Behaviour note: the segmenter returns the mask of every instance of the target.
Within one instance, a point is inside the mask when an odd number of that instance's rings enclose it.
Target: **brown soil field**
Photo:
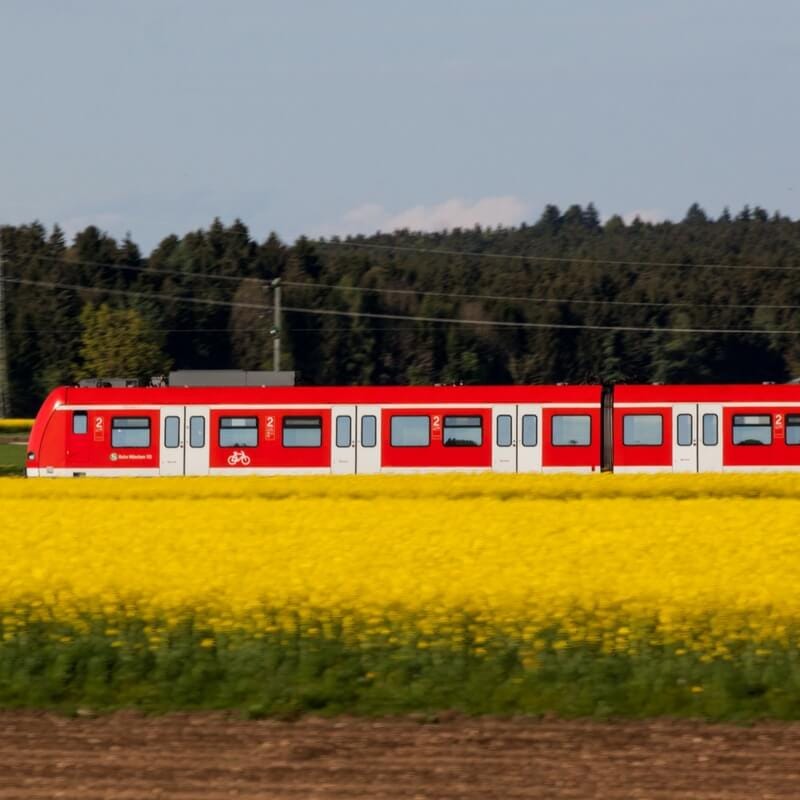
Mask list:
[[[671,721],[602,723],[581,721],[473,719],[444,714],[437,720],[424,722],[407,719],[305,718],[295,722],[246,721],[219,714],[176,714],[150,718],[131,713],[73,719],[35,712],[1,712],[0,717],[0,800],[70,798],[218,800],[234,797],[270,800],[348,798],[403,799],[554,798],[752,800],[759,798],[800,798],[800,724],[763,723],[747,727]]]

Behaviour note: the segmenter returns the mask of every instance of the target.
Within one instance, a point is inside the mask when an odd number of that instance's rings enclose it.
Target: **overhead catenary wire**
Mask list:
[[[800,335],[800,330],[703,328],[679,327],[660,327],[566,323],[465,319],[449,317],[440,317],[331,309],[282,306],[283,312],[323,316],[334,316],[443,324],[451,324],[520,329],[596,330],[661,334],[772,335]],[[134,296],[146,299],[158,299],[178,302],[271,311],[274,305],[219,300],[208,298],[192,298],[153,292],[141,292],[133,290],[111,289],[37,280],[5,277],[5,283],[39,286],[45,288],[88,291],[125,296]]]
[[[549,262],[556,263],[602,265],[639,267],[720,269],[800,272],[800,265],[791,266],[752,264],[725,264],[709,262],[690,262],[633,260],[601,258],[536,255],[538,254],[500,253],[488,251],[466,251],[449,248],[424,247],[363,241],[356,241],[352,238],[311,238],[303,236],[294,242],[303,240],[309,244],[324,247],[348,247],[364,249],[390,250],[423,254],[456,256],[478,258]],[[247,243],[259,246],[257,239],[253,238],[249,232],[226,229],[221,233],[222,237],[238,237],[246,239]],[[183,237],[207,234],[206,228],[185,233]],[[360,237],[395,235],[397,231],[389,234],[378,232]],[[420,231],[413,231],[410,235],[436,235]]]
[[[262,280],[264,279],[247,276],[233,276],[203,272],[196,272],[181,270],[157,268],[152,267],[147,264],[130,264],[94,261],[79,259],[74,259],[70,257],[49,256],[37,254],[29,257],[33,260],[37,259],[58,263],[64,266],[91,266],[112,269],[133,271],[145,274],[156,274],[176,276],[184,278],[198,277],[202,278],[239,283],[244,280]]]
[[[388,250],[421,254],[454,256],[463,257],[561,263],[637,267],[720,269],[800,272],[800,266],[760,265],[745,264],[741,265],[713,263],[671,262],[626,260],[601,258],[548,256],[532,254],[506,254],[481,251],[464,251],[445,248],[427,248],[402,245],[365,242],[355,242],[351,240],[311,240],[315,245],[323,247],[346,247],[366,249]]]
[[[481,320],[441,317],[433,317],[414,315],[404,315],[329,309],[314,309],[282,306],[282,310],[287,312],[364,318],[398,320],[443,324],[459,324],[492,327],[498,327],[526,329],[604,330],[608,331],[662,333],[711,334],[735,334],[739,335],[762,334],[777,334],[800,335],[800,331],[748,329],[713,329],[664,327],[660,328],[637,326],[603,325],[590,324],[519,322],[499,320]]]
[[[182,334],[231,333],[235,329],[229,326],[224,328],[175,328],[147,327],[153,333]],[[77,328],[59,328],[55,329],[16,329],[15,333],[32,334],[42,334],[57,335],[80,332]],[[418,326],[407,326],[398,327],[360,327],[359,331],[386,332],[397,332],[401,331],[408,332],[419,331]],[[265,327],[238,326],[234,327],[237,332],[256,333],[270,333],[274,330],[273,326]],[[330,330],[323,330],[317,327],[312,328],[292,326],[292,332],[318,333],[326,336]]]
[[[591,298],[576,298],[483,294],[434,291],[408,288],[350,286],[346,285],[307,281],[294,281],[281,278],[281,285],[299,288],[320,288],[337,291],[423,297],[436,297],[495,302],[511,302],[537,304],[562,304],[657,308],[716,308],[741,309],[800,310],[800,304],[699,303],[692,301],[640,301]],[[202,272],[193,272],[169,269],[153,268],[147,265],[134,265],[67,259],[38,255],[33,258],[57,262],[65,266],[78,265],[137,272],[144,275],[153,274],[177,276],[183,279],[195,279],[216,280],[240,284],[245,281],[266,283],[267,279],[251,276],[233,276]]]
[[[473,300],[531,303],[603,305],[643,307],[683,307],[749,309],[762,308],[777,310],[800,310],[800,304],[740,304],[696,303],[692,301],[624,301],[600,299],[532,297],[485,294],[480,294],[404,289],[349,286],[336,284],[288,281],[282,280],[283,285],[298,287],[317,287],[326,289],[367,293],[453,298]]]
[[[500,253],[488,251],[475,251],[363,241],[356,241],[352,238],[311,238],[303,236],[295,240],[295,245],[302,240],[312,245],[323,247],[370,249],[434,255],[440,255],[518,261],[532,261],[571,264],[606,265],[613,266],[700,269],[744,270],[800,272],[800,265],[791,266],[758,264],[725,264],[713,262],[667,261],[539,255],[533,253]],[[248,232],[226,229],[221,233],[222,238],[229,237],[244,238],[249,245],[261,246],[258,241]],[[179,241],[189,236],[206,235],[210,232],[204,228],[186,232],[182,237],[176,237]],[[390,234],[377,232],[361,237],[389,235],[394,235],[398,232]],[[411,235],[431,236],[435,234],[417,231]],[[37,255],[33,257],[49,259],[57,257]],[[73,263],[97,263],[73,261]]]
[[[36,286],[62,290],[85,291],[122,296],[130,296],[145,299],[157,299],[194,304],[230,307],[237,307],[261,310],[270,310],[271,306],[260,304],[220,300],[211,298],[196,298],[179,296],[155,292],[145,292],[127,289],[119,289],[99,287],[92,287],[78,284],[5,277],[5,283]]]
[[[540,261],[567,264],[611,265],[650,268],[648,267],[686,269],[725,269],[767,271],[800,272],[800,266],[752,264],[728,264],[684,261],[680,262],[611,259],[561,256],[541,256],[534,254],[502,253],[487,251],[466,251],[438,248],[423,248],[402,245],[320,239],[307,241],[312,245],[324,247],[347,247],[359,249],[374,249],[386,251],[394,250],[429,255],[442,255],[517,261]],[[145,265],[128,265],[58,256],[38,254],[30,254],[30,258],[51,261],[59,261],[79,265],[127,268],[178,275],[197,274],[211,274],[173,270],[155,269]],[[236,276],[214,275],[217,279],[234,281],[242,279]],[[258,246],[256,240],[250,240],[252,244]],[[235,231],[230,235],[238,235]]]

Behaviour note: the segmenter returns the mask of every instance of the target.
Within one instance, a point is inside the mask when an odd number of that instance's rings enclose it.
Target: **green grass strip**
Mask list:
[[[673,716],[742,721],[759,718],[800,719],[800,655],[796,646],[770,647],[741,644],[728,660],[707,660],[669,645],[639,648],[635,654],[609,654],[590,644],[542,649],[533,664],[513,640],[494,639],[476,649],[470,641],[457,646],[420,647],[413,640],[400,644],[375,639],[361,646],[347,645],[342,638],[280,632],[257,637],[243,631],[217,635],[194,626],[191,620],[162,634],[154,646],[141,620],[93,620],[89,630],[79,632],[67,624],[37,622],[13,633],[6,631],[0,644],[0,708],[50,708],[70,713],[82,707],[101,712],[133,707],[153,713],[181,710],[231,709],[253,717],[309,713],[379,715],[455,710],[468,714],[554,714],[565,717],[642,717]]]

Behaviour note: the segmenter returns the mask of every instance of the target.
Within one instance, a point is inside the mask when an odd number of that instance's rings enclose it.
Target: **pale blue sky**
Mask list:
[[[800,217],[800,100],[800,4],[795,0],[607,0],[603,2],[548,0],[297,0],[278,2],[251,0],[0,0],[0,223],[58,222],[71,232],[93,222],[116,236],[129,231],[146,251],[164,236],[240,216],[260,239],[272,228],[289,240],[302,233],[370,232],[399,225],[434,228],[471,223],[508,224],[537,219],[544,204],[596,203],[601,212],[677,217],[695,200],[713,214],[748,203]]]

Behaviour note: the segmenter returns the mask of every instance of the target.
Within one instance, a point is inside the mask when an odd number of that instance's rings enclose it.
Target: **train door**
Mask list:
[[[542,456],[540,427],[542,423],[542,406],[524,405],[517,405],[516,431],[517,469],[520,473],[541,472],[542,468]]]
[[[91,463],[92,444],[97,441],[102,441],[105,434],[105,423],[103,415],[95,413],[91,413],[87,410],[75,410],[68,414],[66,449],[66,466],[84,468]]]
[[[356,471],[360,474],[380,473],[381,463],[380,406],[357,406],[357,424],[355,433],[356,443]]]
[[[331,411],[333,422],[332,428],[331,469],[332,474],[355,474],[356,470],[356,406],[333,406]]]
[[[517,405],[499,405],[493,407],[492,420],[492,470],[496,472],[512,473],[517,471]]]
[[[210,428],[210,415],[208,407],[186,407],[185,411],[184,438],[184,471],[186,475],[208,475],[210,462],[210,439],[213,434]]]
[[[673,408],[672,428],[673,450],[673,472],[697,472],[698,468],[697,425],[697,404],[675,404]]]
[[[698,404],[698,423],[699,429],[697,435],[698,459],[698,472],[721,472],[723,467],[722,456],[722,406],[714,404]]]
[[[160,412],[160,449],[159,474],[163,476],[175,476],[184,474],[184,407],[163,407]]]

